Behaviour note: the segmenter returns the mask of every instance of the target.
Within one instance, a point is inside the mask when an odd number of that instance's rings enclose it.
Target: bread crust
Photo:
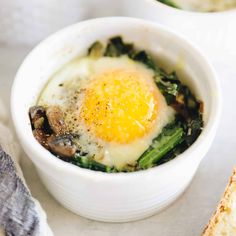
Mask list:
[[[230,211],[230,207],[229,205],[231,194],[236,191],[236,167],[235,167],[231,176],[228,184],[226,188],[223,196],[216,210],[210,220],[208,224],[204,230],[202,234],[202,236],[215,236],[215,231],[218,224],[220,224],[222,217],[222,216],[224,212],[228,212]]]

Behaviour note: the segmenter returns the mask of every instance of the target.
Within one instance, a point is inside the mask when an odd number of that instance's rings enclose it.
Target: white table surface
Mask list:
[[[110,235],[115,236],[124,236],[122,235],[135,236],[196,236],[200,235],[214,210],[223,192],[232,170],[236,162],[236,111],[235,107],[236,101],[236,71],[232,66],[228,66],[219,61],[214,63],[219,75],[224,99],[224,104],[221,121],[216,138],[210,150],[201,164],[190,186],[182,196],[177,201],[164,211],[152,217],[138,222],[118,224],[104,223],[94,221],[83,218],[70,212],[53,199],[42,184],[30,160],[24,155],[22,155],[22,167],[27,182],[34,197],[40,201],[48,216],[48,221],[53,231],[56,236],[64,236],[66,235],[75,236],[79,235],[84,236],[106,236]],[[9,108],[10,92],[10,88],[15,74],[18,67],[30,49],[28,48],[7,48],[0,45],[0,96],[4,98],[5,102]]]

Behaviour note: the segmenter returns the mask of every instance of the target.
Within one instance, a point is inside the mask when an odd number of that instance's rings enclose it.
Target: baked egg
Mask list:
[[[126,166],[134,166],[141,155],[152,143],[153,139],[160,134],[163,128],[175,118],[175,112],[172,107],[168,106],[164,97],[156,85],[153,79],[155,75],[153,70],[149,69],[143,64],[130,59],[126,56],[118,57],[107,57],[93,58],[89,57],[78,58],[67,64],[53,75],[41,93],[38,100],[37,105],[46,107],[59,105],[64,114],[64,118],[68,133],[72,133],[80,136],[80,145],[84,153],[86,153],[99,163],[120,169]]]

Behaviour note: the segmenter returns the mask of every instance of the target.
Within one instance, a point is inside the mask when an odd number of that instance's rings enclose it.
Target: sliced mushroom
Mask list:
[[[41,106],[34,106],[29,109],[29,114],[31,122],[33,129],[38,129],[42,128],[46,117],[46,113],[45,109]]]
[[[61,107],[55,106],[51,106],[47,108],[46,113],[46,114],[50,127],[56,135],[60,135],[65,134],[66,130],[66,126],[64,120],[64,116],[63,111],[59,108]]]
[[[50,136],[51,135],[45,134],[45,132],[43,130],[39,129],[35,129],[34,131],[33,129],[33,134],[36,140],[43,146],[48,149],[48,139]]]
[[[51,136],[48,141],[48,145],[50,149],[53,153],[58,155],[62,157],[72,157],[75,155],[76,151],[76,146],[73,141],[75,137],[73,135],[69,134],[64,134],[66,135],[56,136]]]
[[[32,130],[37,129],[41,129],[41,131],[48,135],[48,134],[52,134],[52,130],[48,122],[47,116],[46,115],[46,111],[44,107],[40,106],[34,106],[29,109],[29,113],[32,129]]]

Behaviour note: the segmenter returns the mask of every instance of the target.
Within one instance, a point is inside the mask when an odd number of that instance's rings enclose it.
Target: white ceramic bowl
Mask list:
[[[219,118],[221,104],[219,88],[214,70],[203,55],[188,42],[184,39],[161,26],[142,20],[118,17],[119,18],[102,18],[83,22],[64,29],[44,41],[31,52],[21,66],[16,76],[12,90],[11,108],[14,124],[21,143],[25,151],[34,163],[41,178],[50,193],[64,206],[74,212],[85,217],[101,221],[116,222],[125,222],[144,218],[156,213],[174,201],[187,188],[195,173],[199,164],[209,148],[215,134]],[[198,97],[204,101],[205,107],[204,118],[205,126],[203,132],[197,140],[190,148],[173,160],[165,164],[143,171],[128,173],[118,173],[110,174],[83,169],[60,160],[45,149],[36,141],[32,134],[28,113],[29,106],[34,105],[39,94],[50,76],[64,64],[79,55],[85,55],[89,46],[96,40],[104,40],[120,34],[128,42],[132,42],[141,49],[145,49],[151,52],[159,58],[165,58],[180,74],[184,70],[188,76],[186,83],[193,87]]]
[[[176,32],[181,33],[201,48],[212,60],[217,61],[222,60],[222,57],[229,59],[227,63],[231,62],[235,64],[231,58],[236,58],[236,32],[235,28],[236,20],[236,9],[219,12],[209,13],[187,11],[174,8],[159,2],[156,0],[131,0],[127,1],[123,0],[123,13],[128,16],[142,18],[165,25]]]

